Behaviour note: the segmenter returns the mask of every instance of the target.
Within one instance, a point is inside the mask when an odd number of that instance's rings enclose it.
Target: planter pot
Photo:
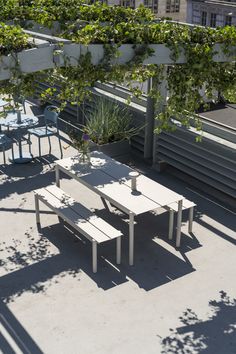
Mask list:
[[[84,55],[89,52],[90,54],[91,52],[91,61],[93,65],[96,65],[100,63],[104,56],[104,51],[103,44],[90,44],[86,46],[85,45],[81,45],[81,54]]]
[[[71,44],[64,44],[62,51],[63,51],[66,58],[66,63],[67,63],[73,66],[77,66],[78,65],[78,61],[80,57],[81,51],[81,45],[79,44],[73,43],[69,43]]]
[[[133,56],[134,58],[135,52],[133,47],[134,45],[132,44],[122,44],[118,49],[120,53],[120,56],[118,58],[114,59],[113,63],[116,64],[124,64],[131,60],[132,60]]]
[[[99,145],[93,142],[91,142],[90,149],[92,151],[98,151],[102,152],[107,155],[114,158],[120,156],[126,155],[130,153],[130,145],[128,140],[124,140],[120,141]]]
[[[179,56],[175,63],[171,58],[171,50],[164,44],[150,44],[149,48],[153,49],[154,51],[153,55],[147,58],[143,63],[144,65],[151,64],[167,64],[165,65],[176,63],[178,64],[187,62],[184,53],[184,49],[180,47],[179,50],[180,51]],[[104,53],[103,44],[91,44],[87,46],[81,45],[81,55],[89,52],[91,53],[91,60],[94,65],[99,64],[103,58]],[[131,60],[135,56],[135,51],[132,44],[124,44],[119,47],[120,56],[112,61],[115,64],[123,64]],[[215,54],[212,59],[217,62],[227,62],[235,60],[236,48],[235,46],[232,46],[230,56],[225,55],[223,51],[223,44],[215,44],[214,47]]]
[[[53,61],[53,56],[54,46],[49,46],[45,47],[35,48],[24,50],[18,53],[16,57],[19,63],[20,68],[21,72],[25,73],[29,73],[48,69],[53,68],[55,65]],[[0,80],[4,80],[8,79],[12,76],[11,69],[16,66],[16,59],[11,55],[7,55],[9,56],[4,56],[0,57]]]
[[[50,69],[54,67],[53,57],[53,53],[54,47],[52,46],[48,46],[46,47],[38,48],[34,48],[20,52],[17,56],[19,61],[21,71],[27,73],[29,73],[43,70]]]
[[[15,64],[15,62],[14,58],[10,55],[6,56],[0,56],[0,80],[5,80],[10,78],[11,76],[11,68],[14,68]]]

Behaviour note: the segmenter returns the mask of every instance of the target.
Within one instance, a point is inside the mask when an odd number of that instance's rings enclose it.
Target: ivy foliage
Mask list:
[[[7,25],[4,23],[0,23],[0,55],[6,55],[12,52],[18,52],[22,50],[30,47],[30,45],[28,41],[29,36],[25,33],[23,31],[19,26],[13,26]]]
[[[131,90],[131,100],[133,96],[139,97],[142,93],[142,83],[153,77],[155,84],[148,94],[156,101],[157,121],[157,132],[174,128],[172,117],[178,119],[183,125],[188,126],[193,117],[197,129],[201,129],[200,123],[194,113],[202,106],[208,106],[200,91],[203,90],[207,100],[216,100],[220,97],[236,101],[236,65],[231,56],[235,56],[236,38],[236,28],[228,26],[214,29],[207,27],[194,27],[166,21],[155,21],[150,11],[142,6],[134,10],[116,6],[111,7],[100,3],[95,3],[89,6],[84,4],[79,0],[0,0],[0,17],[7,21],[24,24],[25,20],[31,20],[49,28],[55,21],[60,24],[61,36],[68,39],[86,46],[92,44],[102,44],[104,48],[104,57],[98,65],[92,65],[90,52],[81,56],[76,67],[66,65],[62,68],[58,67],[43,76],[51,87],[44,92],[43,97],[56,96],[63,104],[67,102],[80,103],[91,94],[91,88],[97,81],[104,82],[126,83]],[[0,35],[0,54],[19,50],[27,46],[27,39],[18,27],[9,28],[2,24]],[[153,49],[148,45],[157,43],[166,45],[170,50],[173,63],[167,67],[161,65],[143,65],[144,60],[153,55]],[[128,43],[133,45],[134,53],[133,58],[125,64],[118,64],[119,52],[120,45]],[[224,63],[218,63],[214,61],[215,51],[215,44],[222,46],[226,59]],[[162,93],[164,79],[167,83],[168,99],[164,101]],[[177,64],[178,60],[184,54],[187,63]],[[60,92],[56,89],[58,85],[62,86]],[[26,80],[26,76],[22,76],[22,81]],[[216,97],[216,92],[221,93]],[[227,62],[229,56],[231,61]]]

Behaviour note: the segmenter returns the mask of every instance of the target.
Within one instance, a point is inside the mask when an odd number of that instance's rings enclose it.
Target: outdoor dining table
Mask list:
[[[131,187],[132,179],[129,172],[135,172],[132,168],[115,160],[100,152],[95,151],[91,153],[90,164],[83,164],[79,162],[78,156],[66,158],[55,161],[56,185],[60,187],[60,171],[70,176],[96,193],[101,197],[125,213],[129,215],[129,264],[134,265],[134,217],[141,214],[154,210],[158,208],[165,207],[174,202],[178,202],[177,233],[177,239],[181,236],[182,206],[183,196],[173,191],[159,183],[141,174],[136,179],[137,190],[133,191]]]
[[[28,114],[24,114],[20,112],[13,111],[7,113],[5,118],[1,118],[0,121],[0,125],[16,130],[16,138],[18,142],[19,149],[19,153],[15,155],[14,159],[12,161],[16,163],[25,163],[31,161],[33,157],[30,153],[23,153],[22,148],[22,139],[24,130],[29,128],[38,124],[38,119],[36,116]]]

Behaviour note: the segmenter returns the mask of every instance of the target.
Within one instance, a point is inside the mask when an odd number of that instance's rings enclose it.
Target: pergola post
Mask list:
[[[162,100],[159,102],[158,107],[155,107],[154,118],[153,141],[153,156],[152,163],[155,168],[156,169],[160,171],[163,169],[163,162],[156,158],[157,142],[158,137],[157,135],[154,131],[158,126],[158,120],[155,119],[155,116],[163,111],[165,106],[167,103],[167,73],[168,67],[166,64],[163,70],[163,78],[162,82],[157,82],[154,84],[159,85],[159,89],[161,94]]]
[[[146,116],[145,123],[146,123],[145,128],[145,133],[144,154],[144,158],[147,159],[152,159],[153,153],[153,133],[154,127],[155,107],[155,99],[151,97],[147,96]],[[149,78],[148,81],[148,86],[147,93],[149,94],[153,86],[153,78]]]

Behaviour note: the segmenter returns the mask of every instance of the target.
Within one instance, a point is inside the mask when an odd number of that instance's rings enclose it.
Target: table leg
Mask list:
[[[173,237],[173,233],[174,217],[174,211],[170,209],[169,212],[169,227],[168,238],[170,241]]]
[[[194,207],[191,207],[189,210],[189,217],[188,232],[191,233],[192,233],[193,217]]]
[[[19,158],[23,159],[22,158],[22,142],[20,132],[18,137],[19,151]]]
[[[23,155],[22,146],[22,133],[20,129],[20,127],[17,131],[17,139],[19,147],[19,151],[17,155],[11,158],[9,158],[10,161],[16,163],[20,164],[27,163],[31,161],[32,161],[32,155],[28,153],[24,153]]]
[[[55,168],[56,182],[56,186],[59,187],[60,187],[60,173],[58,165],[56,165]]]
[[[121,263],[121,236],[119,236],[118,238],[117,236],[116,243],[116,263],[119,264]]]
[[[178,210],[177,221],[177,225],[176,242],[176,247],[180,247],[181,235],[181,231],[182,215],[182,206],[183,202],[181,199],[178,203]]]
[[[129,214],[129,265],[133,265],[134,263],[134,215],[131,211]]]
[[[94,240],[92,240],[92,265],[93,273],[96,273],[97,271],[97,242]]]
[[[39,200],[37,195],[35,195],[35,205],[36,219],[36,223],[39,224],[40,222],[40,217],[39,204]]]

